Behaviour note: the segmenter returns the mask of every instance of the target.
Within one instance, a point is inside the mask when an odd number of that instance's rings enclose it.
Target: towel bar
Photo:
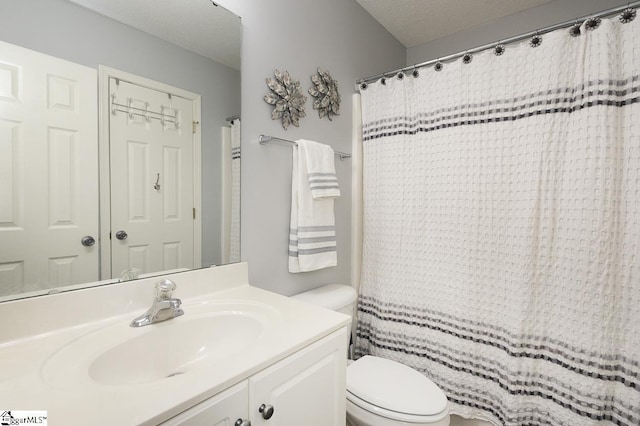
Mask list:
[[[287,144],[296,144],[296,142],[294,141],[277,137],[264,135],[259,135],[258,140],[259,144],[264,144],[274,142],[283,142]],[[338,151],[334,151],[334,154],[339,157],[340,160],[351,158],[351,154]]]

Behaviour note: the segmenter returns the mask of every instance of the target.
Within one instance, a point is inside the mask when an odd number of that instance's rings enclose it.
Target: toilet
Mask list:
[[[402,425],[421,426],[448,426],[450,421],[449,414],[449,406],[446,396],[442,390],[430,380],[416,370],[397,362],[379,357],[366,355],[348,364],[346,381],[347,393],[347,425],[356,426],[398,426]],[[292,296],[292,298],[353,316],[357,293],[351,286],[336,284],[332,284]]]

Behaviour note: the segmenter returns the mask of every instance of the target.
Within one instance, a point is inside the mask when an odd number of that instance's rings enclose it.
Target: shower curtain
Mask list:
[[[240,262],[240,173],[241,151],[240,129],[241,127],[240,119],[236,119],[231,122],[231,212],[230,235],[230,239],[229,262]]]
[[[233,119],[229,126],[222,127],[222,148],[221,150],[223,159],[222,164],[222,199],[221,238],[221,264],[240,262],[240,160],[241,156],[240,145],[240,119]]]
[[[355,355],[371,354],[396,360],[423,372],[447,394],[453,413],[502,425],[640,425],[640,129],[640,20],[625,23],[615,19],[590,22],[569,30],[559,30],[504,49],[489,50],[440,66],[420,69],[416,78],[410,73],[373,83],[362,90],[364,235],[362,271]]]

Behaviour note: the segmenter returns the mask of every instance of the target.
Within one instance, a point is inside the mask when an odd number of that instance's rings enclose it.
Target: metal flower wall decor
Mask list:
[[[308,89],[308,93],[315,99],[313,103],[313,108],[317,110],[320,118],[326,116],[331,121],[334,115],[339,115],[339,111],[341,99],[338,89],[337,81],[331,77],[328,71],[318,68],[317,74],[310,76],[314,86]]]
[[[302,93],[300,81],[292,79],[288,72],[281,73],[278,69],[275,72],[275,78],[267,78],[266,82],[271,92],[264,96],[264,101],[274,106],[272,113],[272,119],[275,120],[281,119],[283,128],[287,130],[290,124],[299,127],[299,119],[306,116],[304,103],[305,104],[307,97]]]

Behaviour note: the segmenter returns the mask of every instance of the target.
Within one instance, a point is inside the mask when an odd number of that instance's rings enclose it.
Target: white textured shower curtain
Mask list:
[[[364,206],[363,268],[358,311],[356,354],[373,354],[394,359],[418,369],[440,386],[450,399],[452,412],[502,425],[640,425],[640,74],[640,19],[624,24],[612,18],[574,38],[566,29],[543,35],[540,46],[509,45],[500,57],[491,50],[475,55],[468,65],[457,59],[438,72],[432,67],[421,69],[419,77],[387,78],[386,86],[377,81],[361,92],[363,104]]]
[[[241,151],[241,123],[239,118],[231,122],[231,210],[230,237],[229,262],[239,262],[241,258],[240,253],[240,190],[241,177],[240,173]]]
[[[241,158],[240,123],[240,119],[233,119],[229,126],[224,126],[221,133],[222,147],[221,151],[222,155],[222,198],[221,241],[221,260],[222,264],[240,262],[240,164]]]

